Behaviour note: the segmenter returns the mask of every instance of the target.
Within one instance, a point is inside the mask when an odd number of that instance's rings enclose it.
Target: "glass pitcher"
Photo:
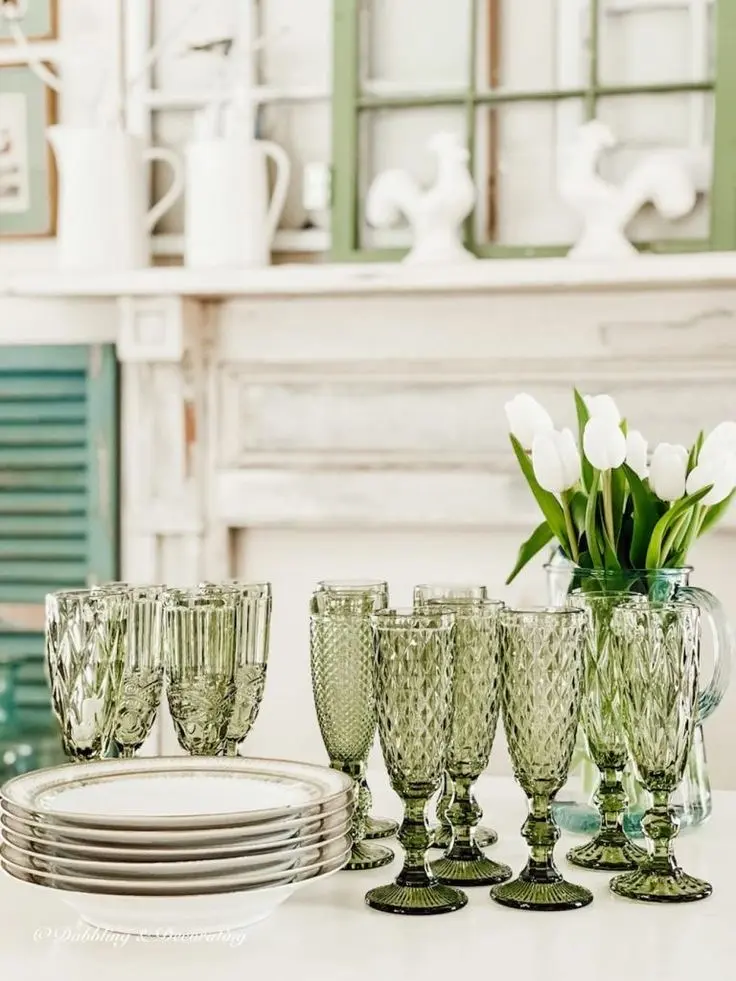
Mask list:
[[[707,590],[689,585],[690,567],[649,570],[615,570],[585,569],[574,566],[558,552],[546,566],[549,600],[556,605],[564,603],[568,594],[577,589],[603,591],[628,591],[642,593],[659,602],[676,599],[687,600],[700,608],[704,621],[710,623],[712,632],[713,672],[709,685],[701,687],[698,704],[698,721],[684,779],[673,798],[682,828],[698,826],[709,817],[712,807],[702,723],[720,704],[728,684],[733,640],[731,630],[720,601]],[[589,756],[583,733],[579,730],[575,758],[570,778],[554,805],[555,819],[560,827],[575,833],[592,834],[599,828],[599,815],[591,800],[598,781],[598,771]],[[637,782],[633,773],[626,770],[624,783],[629,799],[629,810],[624,820],[628,834],[641,835],[639,821],[649,805],[648,795]]]

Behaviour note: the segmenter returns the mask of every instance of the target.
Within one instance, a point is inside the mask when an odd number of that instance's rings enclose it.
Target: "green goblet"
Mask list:
[[[127,588],[128,610],[128,624],[122,687],[114,731],[114,739],[122,758],[132,758],[150,733],[160,704],[163,680],[162,628],[164,587],[152,586],[148,587],[131,587]]]
[[[612,643],[611,624],[614,612],[620,605],[634,603],[644,598],[631,593],[600,592],[592,593],[575,592],[569,597],[568,605],[585,610],[590,620],[586,658],[584,693],[581,711],[581,726],[586,737],[591,756],[600,772],[600,781],[594,799],[600,813],[601,823],[600,831],[592,840],[567,852],[568,861],[583,868],[611,871],[622,871],[636,868],[647,853],[628,839],[622,823],[628,804],[622,780],[629,753],[625,741],[621,708],[621,687]]]
[[[712,892],[712,885],[684,872],[675,859],[673,843],[679,829],[678,815],[668,800],[682,780],[697,720],[700,649],[700,613],[696,606],[684,603],[643,603],[618,607],[613,613],[612,624],[622,696],[624,731],[638,779],[652,797],[652,806],[642,818],[641,826],[649,845],[649,852],[637,869],[612,878],[610,887],[613,892],[628,899],[666,903],[689,902],[707,898]]]
[[[353,844],[349,860],[344,868],[348,870],[361,870],[381,867],[391,862],[395,856],[389,848],[364,841],[367,817],[371,799],[365,783],[365,774],[367,757],[375,736],[377,722],[373,672],[373,639],[370,616],[373,611],[373,598],[363,596],[363,612],[355,609],[357,600],[350,603],[347,609],[329,604],[330,612],[310,614],[310,657],[314,699],[321,733],[332,767],[349,775],[356,781],[359,789],[351,829]]]
[[[485,585],[453,582],[437,582],[415,585],[413,592],[413,600],[416,608],[430,602],[479,601],[487,598],[487,589]],[[448,810],[452,804],[455,794],[455,788],[451,777],[446,770],[442,778],[442,783],[435,809],[438,824],[432,828],[432,842],[430,847],[446,850],[452,845],[452,828],[448,815]],[[498,841],[498,834],[491,828],[479,826],[475,831],[475,842],[481,848],[494,844]]]
[[[441,882],[456,885],[490,885],[508,880],[513,873],[509,867],[486,858],[475,840],[476,828],[483,813],[473,794],[473,785],[488,764],[496,729],[499,709],[500,614],[504,606],[502,602],[490,600],[456,600],[438,604],[431,601],[423,609],[437,608],[455,614],[455,645],[452,675],[452,711],[447,743],[446,770],[454,789],[454,796],[447,813],[452,829],[452,844],[444,857],[432,863],[431,869]]]
[[[503,610],[502,617],[504,638],[502,660],[502,707],[506,736],[515,776],[529,800],[529,814],[521,830],[530,847],[530,856],[526,866],[516,879],[492,888],[491,897],[502,905],[528,910],[564,910],[580,908],[590,903],[594,897],[588,889],[565,880],[554,865],[553,852],[560,833],[551,816],[552,799],[565,781],[571,762],[580,713],[589,622],[585,611],[567,608],[538,608],[522,610]]]
[[[454,616],[446,613],[386,610],[375,614],[372,619],[375,637],[375,678],[380,741],[391,784],[404,803],[404,817],[397,836],[405,852],[404,866],[393,883],[372,889],[366,895],[366,904],[383,912],[423,915],[451,912],[467,904],[467,896],[459,890],[440,883],[429,868],[426,857],[431,838],[426,818],[428,803],[440,784],[451,710],[451,682],[454,636]]]

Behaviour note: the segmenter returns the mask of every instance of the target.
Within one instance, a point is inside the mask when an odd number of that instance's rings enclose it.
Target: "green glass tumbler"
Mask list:
[[[332,767],[352,776],[358,787],[357,801],[351,828],[353,844],[349,860],[344,868],[349,871],[377,868],[390,863],[395,856],[389,848],[365,841],[366,822],[371,800],[365,784],[365,774],[367,757],[375,736],[377,720],[373,673],[373,640],[370,617],[373,605],[367,602],[363,613],[343,611],[310,614],[310,657],[313,692],[320,730]]]
[[[413,592],[413,601],[416,608],[430,602],[479,601],[487,598],[487,587],[479,584],[452,582],[436,582],[415,585]],[[447,850],[452,844],[452,828],[448,815],[448,811],[454,799],[455,789],[451,776],[445,770],[435,811],[439,823],[432,827],[432,848]],[[475,829],[475,842],[481,848],[497,843],[498,835],[492,828],[480,826]]]
[[[348,612],[365,612],[366,604],[370,609],[370,613],[388,607],[388,583],[384,580],[376,579],[354,580],[321,580],[312,598],[312,612],[325,612],[328,608],[334,611],[341,610]],[[391,819],[371,816],[372,796],[364,776],[361,782],[361,793],[364,805],[368,810],[365,832],[365,839],[372,840],[393,837],[398,829],[398,823]]]
[[[588,615],[590,623],[586,653],[584,693],[581,710],[581,725],[591,757],[600,772],[600,781],[593,799],[600,813],[600,830],[590,841],[567,852],[567,860],[580,867],[597,870],[620,871],[635,869],[647,853],[629,839],[624,830],[624,817],[628,804],[623,782],[623,773],[629,756],[624,734],[621,704],[621,689],[612,640],[611,627],[613,614],[619,606],[638,602],[644,598],[630,593],[576,591],[569,596],[567,605],[584,610]]]
[[[370,907],[385,912],[415,915],[428,915],[450,912],[465,906],[468,898],[462,891],[439,882],[426,861],[431,837],[426,819],[429,801],[438,788],[444,766],[447,735],[451,717],[451,684],[454,638],[454,617],[447,613],[387,610],[373,615],[375,643],[375,679],[380,743],[392,787],[404,804],[404,817],[397,836],[406,854],[403,867],[394,883],[371,889],[364,898]]]
[[[564,783],[571,763],[580,714],[589,621],[585,611],[561,607],[503,611],[502,615],[503,637],[502,670],[502,708],[507,742],[515,776],[529,800],[529,813],[521,831],[531,849],[527,865],[516,879],[491,888],[491,897],[502,905],[525,910],[570,910],[588,905],[594,897],[588,889],[564,880],[554,863],[553,852],[560,833],[551,816],[552,799]]]
[[[150,587],[131,587],[127,589],[128,607],[128,625],[122,686],[114,731],[114,739],[121,758],[132,758],[150,733],[160,704],[163,680],[163,587],[154,586]]]
[[[612,878],[610,887],[613,892],[628,899],[664,903],[692,902],[706,898],[713,892],[708,882],[685,873],[675,859],[673,843],[679,829],[679,819],[669,800],[683,777],[698,718],[700,647],[700,610],[689,603],[645,602],[619,607],[613,612],[612,627],[622,698],[624,730],[637,777],[652,797],[652,805],[642,819],[641,825],[648,842],[648,853],[637,869]]]

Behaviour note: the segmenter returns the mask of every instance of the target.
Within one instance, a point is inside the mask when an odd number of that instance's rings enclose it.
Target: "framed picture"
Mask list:
[[[25,65],[0,66],[0,238],[48,236],[54,234],[56,215],[56,172],[51,150],[46,138],[46,128],[55,121],[55,94]]]
[[[14,16],[26,37],[30,40],[36,40],[53,38],[57,36],[57,24],[58,0],[0,0],[0,43],[8,41],[12,43],[12,37],[9,27],[9,18],[3,15],[3,11],[6,7],[10,16]]]

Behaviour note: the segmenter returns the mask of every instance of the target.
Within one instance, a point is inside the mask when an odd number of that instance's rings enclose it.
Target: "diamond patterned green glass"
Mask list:
[[[491,896],[502,905],[528,910],[563,910],[580,908],[590,903],[593,897],[589,890],[565,880],[554,864],[553,851],[560,834],[551,816],[552,799],[565,781],[571,762],[580,715],[589,624],[585,611],[560,608],[542,608],[527,610],[507,610],[502,613],[503,634],[502,671],[502,709],[507,742],[515,776],[529,800],[529,813],[521,831],[531,849],[527,865],[515,880],[492,887]]]
[[[450,912],[467,904],[467,895],[452,886],[441,884],[430,870],[426,857],[431,838],[426,815],[430,799],[438,789],[445,761],[446,743],[452,708],[451,695],[452,664],[454,649],[454,617],[445,613],[383,611],[373,616],[375,640],[375,679],[380,743],[391,783],[404,805],[404,818],[397,835],[405,853],[404,865],[394,883],[372,889],[366,894],[366,903],[373,908],[385,912],[426,915]]]
[[[610,884],[612,892],[630,899],[662,903],[695,901],[708,897],[712,891],[711,885],[684,872],[675,859],[673,843],[679,829],[677,814],[669,800],[683,776],[697,720],[700,649],[700,615],[697,607],[684,603],[643,603],[618,607],[613,613],[612,630],[622,693],[622,714],[626,739],[638,778],[652,796],[652,806],[642,818],[642,828],[649,844],[648,854],[637,869],[614,877]]]
[[[365,781],[366,760],[375,736],[377,720],[373,673],[373,638],[369,611],[356,614],[344,612],[344,605],[338,603],[338,612],[314,613],[310,616],[310,654],[313,692],[319,725],[331,766],[353,777],[360,787],[351,829],[353,846],[346,870],[359,870],[381,867],[391,862],[394,856],[389,848],[364,842],[366,822],[371,800]]]
[[[586,655],[584,692],[581,711],[581,724],[591,757],[600,771],[600,782],[593,800],[600,812],[600,831],[592,840],[569,851],[567,861],[584,868],[611,871],[634,870],[647,853],[628,839],[622,824],[628,803],[622,780],[628,757],[621,712],[621,692],[611,631],[612,616],[617,606],[639,602],[643,597],[630,593],[576,591],[569,597],[568,605],[586,611],[590,622]]]
[[[123,675],[128,610],[126,597],[92,590],[71,590],[49,594],[46,598],[45,657],[50,680],[53,711],[59,723],[64,752],[73,760],[89,760],[104,757],[111,745]]]
[[[449,582],[434,582],[415,585],[413,592],[414,606],[418,608],[429,603],[440,602],[450,602],[480,601],[487,598],[487,586],[478,584]],[[452,845],[452,828],[448,813],[455,796],[454,782],[446,770],[443,775],[441,787],[435,810],[438,822],[432,829],[432,842],[431,847],[446,850]],[[480,849],[498,842],[498,834],[491,828],[478,826],[475,830],[475,841]]]
[[[128,600],[128,628],[123,680],[114,732],[115,742],[122,757],[133,757],[150,733],[160,702],[163,679],[162,626],[163,609],[162,605],[163,589],[159,587],[131,587],[127,590]]]

